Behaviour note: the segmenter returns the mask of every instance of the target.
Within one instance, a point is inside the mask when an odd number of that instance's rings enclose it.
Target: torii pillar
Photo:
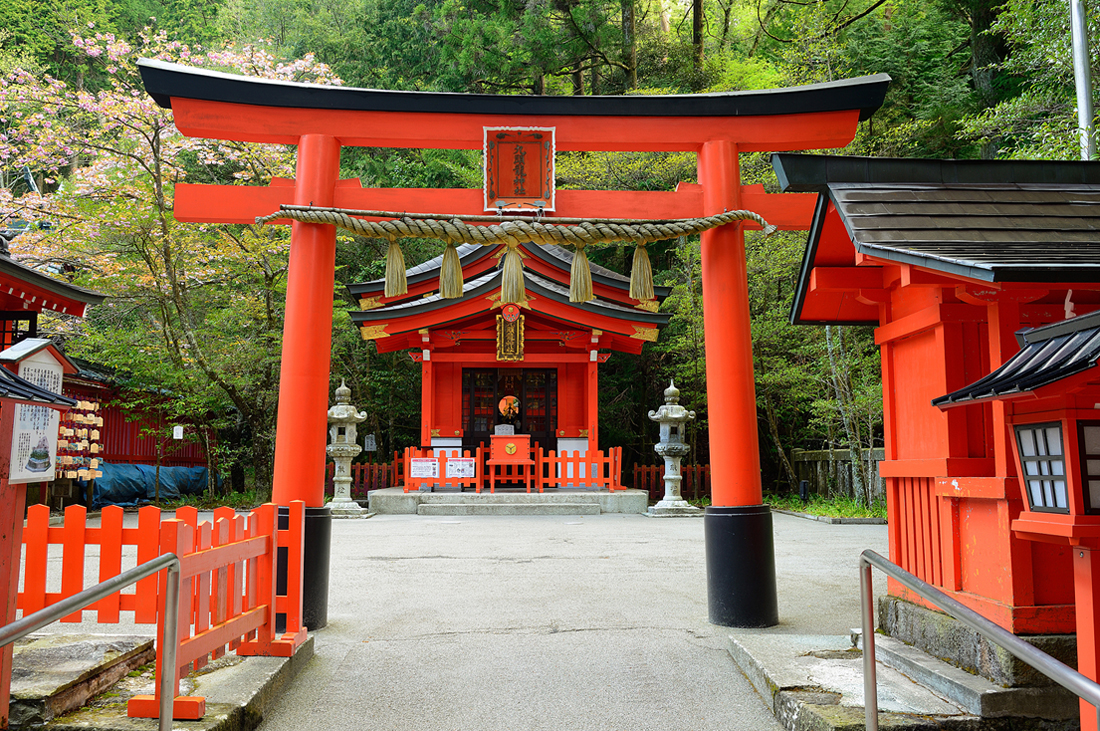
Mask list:
[[[296,180],[273,180],[270,186],[176,185],[174,211],[177,220],[218,223],[250,223],[289,202],[355,209],[427,212],[450,215],[485,213],[484,193],[479,189],[362,189],[358,180],[338,181],[340,146],[482,149],[486,129],[505,127],[554,128],[556,151],[686,151],[699,153],[699,185],[681,184],[675,192],[558,190],[553,217],[674,219],[696,217],[744,207],[760,214],[770,223],[789,230],[808,229],[816,194],[767,194],[761,185],[741,185],[737,153],[842,147],[852,140],[859,120],[867,118],[882,104],[890,77],[883,75],[780,90],[699,95],[598,97],[500,96],[377,91],[260,80],[142,59],[138,64],[147,90],[161,106],[172,108],[178,130],[186,136],[298,145]],[[710,620],[725,626],[768,626],[778,622],[770,511],[762,504],[743,230],[745,222],[707,232],[701,237],[712,469],[712,504],[705,516]],[[312,630],[326,623],[330,516],[322,506],[335,237],[331,226],[295,223],[292,232],[276,444],[274,499],[280,506],[299,499],[307,504],[303,604],[304,624]]]
[[[710,621],[718,625],[744,627],[767,627],[779,623],[771,510],[763,504],[744,236],[741,224],[728,224],[701,234],[701,257],[712,491],[711,503],[704,516]],[[698,178],[703,187],[704,216],[742,208],[737,146],[730,139],[704,142],[698,156]]]

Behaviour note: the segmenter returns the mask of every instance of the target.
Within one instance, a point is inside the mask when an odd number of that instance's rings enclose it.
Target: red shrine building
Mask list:
[[[442,256],[407,271],[408,293],[390,299],[384,296],[384,279],[347,287],[362,308],[350,314],[364,339],[374,341],[379,352],[410,350],[412,359],[422,364],[422,406],[421,447],[472,449],[489,444],[496,424],[511,423],[517,433],[531,434],[531,444],[546,451],[581,452],[599,449],[598,366],[616,352],[639,354],[644,344],[657,340],[659,326],[666,325],[671,316],[655,311],[671,290],[656,286],[656,299],[640,303],[629,296],[629,278],[600,266],[591,264],[594,299],[583,303],[569,302],[571,252],[560,247],[523,244],[526,304],[501,304],[502,271],[499,265],[502,246],[463,245],[458,248],[465,284],[462,298],[442,299],[438,291]]]
[[[1052,346],[1051,334],[1072,327],[1055,324],[1100,308],[1100,164],[1079,162],[910,160],[776,155],[772,161],[784,190],[819,193],[791,316],[793,323],[874,325],[882,363],[885,459],[879,468],[887,486],[890,560],[1018,635],[1066,634],[1075,632],[1074,545],[1088,542],[1097,530],[1084,515],[1092,510],[1091,482],[1083,472],[1067,477],[1068,466],[1049,456],[1083,448],[1100,399],[1087,389],[1072,391],[1024,379],[1009,386],[985,379],[1035,342]],[[922,601],[891,581],[892,618],[919,611]],[[1053,358],[1067,376],[1090,365],[1087,358],[1061,358],[1054,347],[1038,357]],[[1034,335],[1017,336],[1021,330],[1037,327]],[[921,645],[921,637],[899,637]]]

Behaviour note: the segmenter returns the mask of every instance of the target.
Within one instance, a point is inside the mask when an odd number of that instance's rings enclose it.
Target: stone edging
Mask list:
[[[783,514],[830,524],[853,525],[887,525],[887,520],[883,518],[867,517],[862,518],[854,517],[841,517],[821,516],[805,513],[772,508],[772,511]]]

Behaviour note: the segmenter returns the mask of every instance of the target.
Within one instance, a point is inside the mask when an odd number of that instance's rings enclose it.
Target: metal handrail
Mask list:
[[[865,550],[860,557],[860,576],[866,730],[879,731],[878,714],[872,574],[871,567],[876,567],[943,611],[1072,692],[1095,707],[1100,725],[1100,685],[969,608],[943,592],[871,550]]]
[[[159,731],[171,731],[172,725],[176,670],[175,663],[177,644],[179,594],[180,584],[180,560],[174,553],[167,553],[138,566],[0,628],[0,648],[12,643],[36,630],[74,612],[82,610],[91,604],[162,570],[167,569],[167,584],[163,617],[164,630],[161,647],[157,649],[161,654],[161,670],[158,679],[160,690]]]

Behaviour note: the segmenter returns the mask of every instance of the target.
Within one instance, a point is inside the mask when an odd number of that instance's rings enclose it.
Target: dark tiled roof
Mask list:
[[[532,242],[524,242],[520,246],[524,251],[568,272],[571,268],[573,253],[569,250],[556,245],[539,245]],[[630,277],[594,263],[590,262],[590,269],[594,282],[600,282],[624,291],[629,288]],[[439,276],[443,258],[442,254],[406,270],[407,281],[411,284]],[[495,253],[500,246],[483,246],[475,244],[463,244],[456,247],[463,266]],[[363,283],[346,285],[348,290],[354,297],[384,289],[384,278]],[[662,301],[672,292],[670,287],[654,286],[655,297],[658,301]]]
[[[50,276],[40,271],[24,265],[7,256],[0,256],[0,274],[7,274],[13,277],[18,278],[53,294],[86,304],[99,304],[105,299],[105,295],[77,286]]]
[[[140,58],[139,68],[146,90],[159,106],[170,108],[172,97],[288,108],[535,116],[552,115],[570,116],[699,117],[768,115],[860,110],[860,120],[869,118],[882,104],[891,78],[885,74],[779,89],[676,95],[565,96],[499,95],[376,90],[265,79],[222,73],[200,68]]]
[[[1079,282],[1100,280],[1100,162],[902,160],[885,158],[854,158],[783,154],[773,156],[773,163],[785,191],[818,191],[834,204],[858,253],[979,280],[998,282]],[[811,231],[811,250],[820,231]]]
[[[1100,357],[1100,311],[1029,330],[1016,334],[1022,349],[1000,367],[985,377],[963,388],[933,400],[934,405],[944,408],[952,405],[985,401],[1000,397],[1026,393],[1094,367]]]
[[[466,299],[478,297],[500,286],[502,270],[494,269],[464,284],[463,298],[457,299],[442,299],[438,292],[426,297],[407,300],[364,311],[353,310],[349,313],[354,323],[385,321],[395,316],[402,316],[413,311],[427,311],[444,308]],[[667,324],[672,315],[661,313],[654,313],[600,299],[582,303],[569,303],[569,289],[525,269],[524,274],[525,283],[533,291],[580,309],[600,312],[625,320],[663,325]]]
[[[76,405],[76,400],[39,387],[4,368],[0,368],[0,397],[45,404],[62,405],[70,407]]]

